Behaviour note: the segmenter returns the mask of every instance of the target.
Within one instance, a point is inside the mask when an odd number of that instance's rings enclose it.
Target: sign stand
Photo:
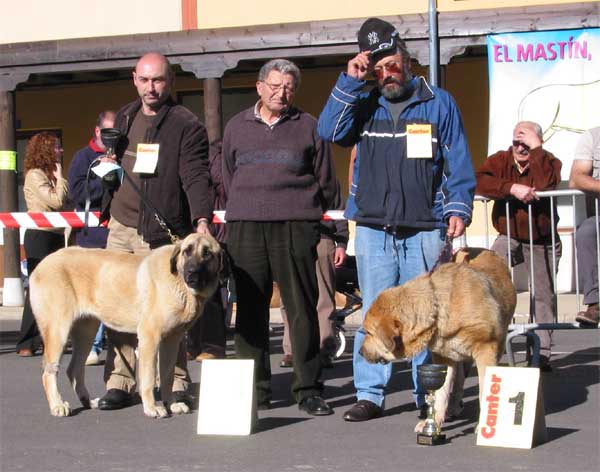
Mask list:
[[[245,359],[237,360],[218,360],[212,359],[202,361],[198,413],[197,434],[210,435],[250,435],[257,423],[257,415],[254,397],[254,361]]]
[[[527,449],[547,441],[547,435],[543,397],[540,382],[540,372],[537,368],[495,367],[487,367],[485,374],[477,438],[477,445],[522,448]]]

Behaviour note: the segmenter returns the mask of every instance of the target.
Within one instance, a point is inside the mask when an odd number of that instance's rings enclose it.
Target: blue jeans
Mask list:
[[[102,352],[103,348],[103,342],[104,332],[105,328],[103,323],[100,323],[99,327],[94,340],[91,350],[99,354]]]
[[[400,233],[392,234],[368,226],[356,225],[355,248],[359,282],[363,303],[362,313],[363,319],[369,308],[379,294],[385,289],[402,284],[431,269],[437,260],[444,243],[445,231],[439,229],[427,231],[408,230]],[[355,335],[353,359],[354,381],[358,400],[367,400],[383,407],[385,388],[391,376],[392,364],[372,364],[367,362],[359,352],[365,333],[361,326]],[[424,404],[426,392],[418,390],[417,373],[417,366],[431,361],[431,353],[426,349],[412,359],[413,397],[418,407]]]

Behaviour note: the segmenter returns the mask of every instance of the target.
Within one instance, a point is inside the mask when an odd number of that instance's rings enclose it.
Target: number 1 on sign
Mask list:
[[[515,411],[513,423],[515,425],[522,425],[523,413],[525,394],[524,392],[520,392],[516,395],[507,400],[511,403],[515,403]]]

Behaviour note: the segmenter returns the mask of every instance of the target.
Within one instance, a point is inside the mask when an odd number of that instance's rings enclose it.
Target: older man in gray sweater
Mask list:
[[[319,345],[319,334],[316,309],[317,285],[315,269],[316,247],[319,240],[319,222],[324,211],[330,207],[335,194],[335,174],[328,144],[319,138],[316,129],[316,119],[291,105],[300,82],[300,72],[296,65],[287,60],[277,59],[268,62],[261,68],[256,86],[260,99],[255,105],[232,118],[225,128],[223,143],[223,181],[226,193],[227,246],[233,261],[233,273],[236,285],[237,303],[235,345],[238,357],[254,359],[258,409],[269,409],[271,400],[269,345],[269,307],[274,279],[278,283],[289,320],[294,369],[292,391],[300,409],[311,415],[327,415],[334,412],[321,397],[322,385],[319,379],[322,367]]]

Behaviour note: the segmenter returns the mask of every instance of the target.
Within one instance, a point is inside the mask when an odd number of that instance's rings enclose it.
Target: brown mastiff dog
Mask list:
[[[143,256],[108,250],[72,247],[61,250],[45,258],[32,274],[30,282],[31,304],[44,344],[44,364],[42,381],[52,416],[66,416],[70,415],[70,405],[61,398],[57,385],[57,375],[62,352],[70,334],[72,342],[72,357],[66,373],[83,407],[90,408],[90,397],[84,383],[84,365],[100,321],[110,328],[120,332],[136,333],[139,341],[140,393],[145,415],[152,417],[166,417],[169,413],[165,406],[155,404],[153,390],[155,384],[157,359],[160,345],[160,384],[162,401],[168,406],[171,396],[174,368],[180,342],[187,328],[201,315],[205,302],[217,288],[223,266],[224,256],[218,242],[210,236],[192,234],[176,244],[162,247]],[[183,402],[170,404],[171,413],[186,413],[190,410]]]
[[[508,326],[513,316],[516,303],[516,293],[505,261],[492,251],[476,248],[464,248],[455,255],[454,262],[443,264],[431,274],[424,274],[403,285],[382,291],[365,316],[364,327],[366,334],[360,353],[370,362],[389,362],[395,359],[412,357],[427,347],[431,350],[434,363],[447,364],[448,370],[445,384],[435,395],[436,422],[441,427],[446,416],[450,392],[453,388],[457,362],[473,359],[477,366],[481,394],[485,368],[497,364],[503,352]],[[423,419],[415,426],[415,431],[420,432],[425,424]],[[456,386],[462,391],[462,384]]]

